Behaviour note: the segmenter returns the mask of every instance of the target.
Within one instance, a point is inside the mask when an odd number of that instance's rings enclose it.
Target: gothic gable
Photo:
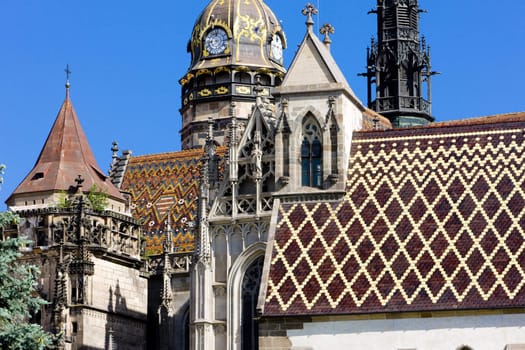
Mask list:
[[[211,212],[211,218],[216,217],[259,214],[271,211],[272,205],[272,193],[275,188],[275,158],[274,129],[273,121],[270,117],[273,113],[259,104],[254,110],[239,141],[237,141],[236,132],[237,127],[233,126],[234,131],[231,136],[229,158],[229,168],[222,184]]]

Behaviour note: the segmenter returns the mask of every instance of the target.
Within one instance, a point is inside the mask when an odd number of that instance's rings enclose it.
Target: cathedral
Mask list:
[[[289,350],[380,349],[403,350],[447,349],[454,350],[525,349],[525,113],[514,113],[438,123],[432,114],[432,70],[430,52],[419,30],[419,0],[376,0],[377,33],[366,52],[366,72],[361,74],[369,89],[364,103],[353,91],[330,51],[333,28],[329,23],[314,31],[317,9],[309,3],[301,10],[306,22],[301,43],[288,43],[282,23],[263,0],[210,0],[195,22],[187,47],[192,62],[181,80],[181,151],[136,156],[114,143],[110,172],[100,170],[74,109],[68,80],[65,99],[33,169],[7,199],[7,206],[21,217],[19,224],[2,234],[23,236],[30,240],[21,260],[40,266],[38,293],[49,302],[33,320],[58,336],[57,350],[118,350]],[[283,63],[283,49],[300,44],[289,67]]]

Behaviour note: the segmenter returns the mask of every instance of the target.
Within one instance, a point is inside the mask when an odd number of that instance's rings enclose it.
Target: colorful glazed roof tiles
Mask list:
[[[171,229],[173,245],[176,252],[192,252],[194,248],[194,232],[196,228],[199,182],[201,174],[201,158],[203,154],[203,149],[194,149],[175,152],[131,157],[124,176],[122,190],[131,193],[131,207],[133,216],[142,219],[146,242],[146,255],[154,255],[162,253],[169,223]],[[218,156],[223,156],[226,150],[223,146],[217,149]]]
[[[131,193],[131,204],[133,216],[142,218],[144,231],[146,235],[146,251],[150,256],[162,252],[162,245],[169,222],[172,229],[175,252],[188,252],[194,250],[194,236],[193,231],[197,214],[198,184],[200,173],[200,161],[202,154],[202,149],[143,156],[131,157],[124,178],[122,189]]]
[[[330,202],[284,202],[280,205],[274,241],[263,314],[267,316],[379,313],[525,307],[525,113],[508,117],[495,117],[492,123],[449,123],[439,127],[407,129],[398,131],[360,132],[354,134],[346,194],[343,200]]]

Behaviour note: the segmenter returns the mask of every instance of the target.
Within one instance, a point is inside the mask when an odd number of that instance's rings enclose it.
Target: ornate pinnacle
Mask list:
[[[320,29],[320,34],[325,36],[324,37],[323,43],[328,47],[330,47],[331,42],[332,42],[330,38],[330,34],[334,34],[335,30],[333,26],[331,24],[327,23],[325,23]]]
[[[113,160],[111,165],[113,165],[115,164],[118,157],[118,152],[119,150],[117,141],[113,141],[111,149],[112,153],[112,160]]]
[[[306,23],[308,30],[312,30],[312,28],[314,24],[313,17],[311,16],[318,14],[318,10],[310,3],[307,3],[307,4],[303,10],[302,9],[302,14],[308,17]]]

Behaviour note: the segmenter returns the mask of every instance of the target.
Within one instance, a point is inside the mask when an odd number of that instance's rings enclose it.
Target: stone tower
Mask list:
[[[141,273],[140,245],[141,239],[140,222],[131,217],[126,199],[101,170],[97,164],[70,100],[68,83],[66,87],[66,97],[35,166],[7,200],[7,206],[21,217],[18,235],[27,238],[31,243],[24,251],[22,259],[40,267],[41,275],[38,290],[42,297],[50,302],[41,311],[40,322],[45,329],[61,336],[57,349],[145,349],[147,297],[147,282]]]
[[[375,111],[387,117],[394,127],[407,127],[427,124],[434,121],[431,112],[431,76],[437,73],[431,71],[430,51],[423,37],[420,41],[419,26],[419,14],[423,11],[419,9],[418,0],[377,0],[377,7],[370,12],[377,14],[377,41],[372,39],[371,46],[367,51],[367,72],[361,75],[367,77],[368,93],[368,106]]]
[[[227,126],[231,121],[230,104],[236,102],[236,114],[242,118],[249,115],[256,96],[255,88],[259,83],[263,88],[262,94],[267,97],[271,97],[273,88],[281,84],[285,71],[283,63],[283,50],[286,46],[286,39],[278,19],[262,0],[245,1],[237,0],[212,0],[197,19],[187,48],[191,55],[191,64],[186,74],[180,80],[182,91],[181,113],[182,117],[181,142],[183,149],[203,146],[206,138],[207,130],[207,120],[212,117],[218,130],[215,135],[217,141],[222,144]]]

